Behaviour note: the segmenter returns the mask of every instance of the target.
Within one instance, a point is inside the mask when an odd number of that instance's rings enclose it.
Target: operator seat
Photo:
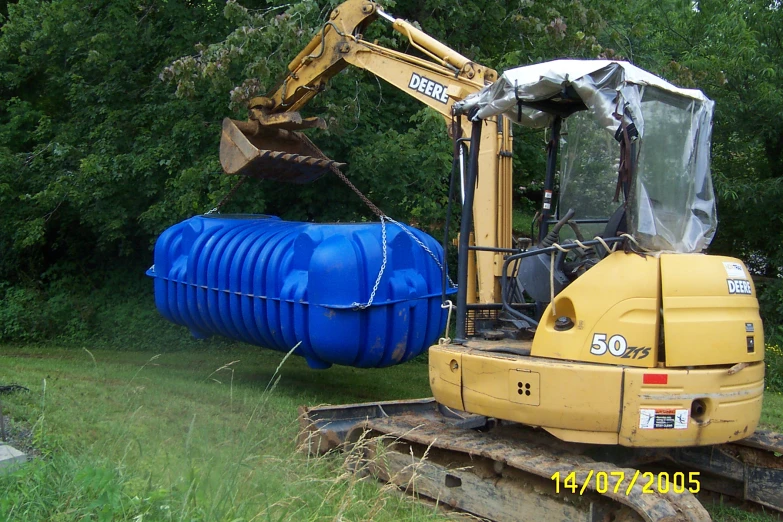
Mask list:
[[[609,219],[604,230],[600,235],[601,238],[615,237],[623,233],[627,233],[627,223],[626,214],[627,214],[625,205],[620,205],[615,211]]]

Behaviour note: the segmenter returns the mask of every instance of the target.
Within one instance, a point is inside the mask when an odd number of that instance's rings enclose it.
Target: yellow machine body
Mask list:
[[[329,171],[351,184],[338,168],[342,165],[326,157],[301,131],[325,127],[323,120],[298,113],[342,70],[351,66],[367,71],[439,113],[455,143],[463,194],[458,267],[457,340],[429,348],[429,381],[434,398],[306,408],[300,411],[302,449],[352,448],[352,466],[415,493],[487,519],[705,521],[711,518],[689,491],[650,494],[643,482],[622,484],[625,494],[617,494],[621,479],[600,491],[600,474],[611,480],[641,466],[675,464],[674,479],[685,468],[705,472],[704,488],[782,510],[781,471],[773,457],[783,452],[783,437],[758,428],[764,387],[764,337],[754,285],[746,267],[737,259],[699,254],[645,253],[633,229],[634,172],[654,177],[662,193],[677,190],[666,183],[666,173],[687,174],[664,163],[639,171],[638,130],[621,115],[622,90],[608,89],[606,100],[617,94],[617,162],[597,163],[584,171],[602,187],[592,196],[572,188],[585,205],[566,206],[567,198],[554,198],[561,124],[576,112],[590,110],[568,76],[553,97],[525,101],[513,81],[517,113],[491,111],[484,117],[461,109],[472,95],[495,91],[505,77],[446,46],[411,23],[393,17],[371,0],[348,0],[332,9],[329,19],[288,66],[288,74],[273,90],[250,101],[247,121],[224,120],[219,159],[226,173],[297,183],[311,182]],[[551,114],[542,207],[536,218],[540,236],[526,241],[512,238],[512,121],[520,122],[523,108]],[[413,53],[401,52],[364,39],[366,26],[381,18],[405,38]],[[580,235],[579,223],[607,225],[595,240]],[[560,472],[582,486],[578,496],[560,490]],[[660,140],[670,144],[678,119],[666,119]],[[617,182],[612,203],[597,200],[616,174]],[[560,228],[569,225],[577,241],[560,236]],[[658,142],[660,154],[682,155]],[[598,140],[598,156],[604,156],[604,141]],[[652,97],[658,111],[667,103]],[[580,157],[577,147],[562,153]],[[355,452],[357,440],[368,442]],[[594,158],[588,143],[585,158]],[[650,207],[664,203],[652,197]],[[647,144],[656,144],[652,130]],[[603,446],[658,449],[618,449]],[[616,207],[623,190],[623,207]]]
[[[612,253],[562,291],[548,307],[532,341],[469,341],[462,345],[433,346],[430,350],[430,385],[437,401],[447,406],[500,419],[538,426],[565,441],[644,447],[674,447],[718,444],[746,437],[755,431],[760,415],[764,384],[764,337],[753,283],[744,265],[737,259],[696,254],[664,254],[648,256],[620,252]],[[556,327],[557,318],[568,317],[573,326],[560,332]]]
[[[437,402],[465,411],[541,427],[563,440],[631,446],[685,446],[715,444],[739,439],[752,433],[759,419],[763,386],[764,338],[753,284],[744,265],[735,259],[692,254],[637,255],[618,252],[607,256],[559,292],[545,310],[532,341],[469,341],[430,348],[430,382]],[[271,93],[250,101],[248,122],[224,121],[220,159],[227,174],[259,175],[296,182],[307,182],[329,170],[337,172],[340,165],[327,158],[299,131],[324,126],[320,118],[304,118],[298,113],[342,69],[351,65],[376,75],[442,115],[451,133],[470,138],[473,124],[463,118],[460,129],[452,126],[452,105],[498,79],[497,71],[471,61],[402,19],[391,19],[392,28],[405,36],[422,57],[396,51],[362,39],[363,28],[378,17],[391,18],[370,0],[349,0],[333,10],[329,21],[289,65],[290,74]],[[469,304],[500,303],[504,256],[512,244],[512,135],[509,120],[498,117],[487,120],[480,142],[470,244],[490,248],[467,254],[468,278],[462,290]],[[557,330],[557,319],[567,317],[573,327]]]

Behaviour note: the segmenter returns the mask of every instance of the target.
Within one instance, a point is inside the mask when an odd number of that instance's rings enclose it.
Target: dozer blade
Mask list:
[[[328,158],[302,133],[281,128],[271,128],[260,125],[256,122],[242,122],[224,118],[222,126],[222,134],[220,148],[220,160],[224,171],[230,175],[241,175],[286,182],[301,184],[316,180],[330,170],[335,170],[345,165]]]

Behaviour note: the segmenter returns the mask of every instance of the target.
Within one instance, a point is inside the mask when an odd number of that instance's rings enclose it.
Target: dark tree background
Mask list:
[[[237,181],[222,174],[217,156],[222,117],[243,118],[246,99],[273,86],[287,64],[317,31],[335,2],[309,0],[290,4],[275,1],[123,0],[21,0],[0,5],[0,340],[26,340],[89,327],[90,292],[148,268],[155,236],[171,224],[214,207]],[[719,199],[719,229],[712,251],[741,257],[759,274],[767,324],[783,323],[783,286],[779,285],[783,258],[783,89],[783,8],[779,0],[667,0],[619,3],[600,0],[388,1],[383,3],[393,15],[418,22],[425,31],[479,62],[498,69],[562,57],[624,58],[681,86],[700,88],[716,101],[712,168]],[[390,215],[436,233],[441,222],[451,150],[441,118],[366,72],[348,68],[306,110],[325,118],[330,127],[311,136],[327,154],[348,164],[347,175]],[[226,211],[271,213],[290,219],[325,221],[373,219],[356,196],[331,176],[305,187],[253,181],[245,184],[227,206]],[[532,187],[543,178],[543,134],[523,131],[517,133],[515,186]],[[402,50],[408,50],[405,40],[378,21],[367,37]],[[527,209],[533,205],[518,194],[518,203]]]

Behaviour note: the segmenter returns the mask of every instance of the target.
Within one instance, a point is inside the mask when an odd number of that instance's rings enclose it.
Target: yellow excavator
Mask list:
[[[251,100],[248,121],[224,120],[220,154],[225,173],[304,183],[330,172],[340,175],[340,164],[326,157],[301,131],[324,126],[320,118],[304,118],[297,112],[348,64],[369,71],[441,113],[455,143],[455,174],[462,186],[457,302],[453,309],[457,332],[429,349],[429,379],[434,398],[301,409],[302,441],[309,451],[347,450],[357,467],[406,489],[489,520],[710,520],[695,494],[707,490],[783,511],[783,436],[758,429],[764,386],[764,337],[753,280],[739,259],[704,255],[718,224],[708,163],[713,103],[698,90],[680,89],[628,63],[593,60],[562,60],[497,72],[467,59],[404,20],[395,19],[367,0],[350,0],[334,9],[319,34],[290,63],[286,78],[271,94]],[[547,165],[536,239],[514,242],[511,227],[511,123],[548,130]],[[388,49],[361,38],[366,25],[381,17],[407,38],[420,57]]]

